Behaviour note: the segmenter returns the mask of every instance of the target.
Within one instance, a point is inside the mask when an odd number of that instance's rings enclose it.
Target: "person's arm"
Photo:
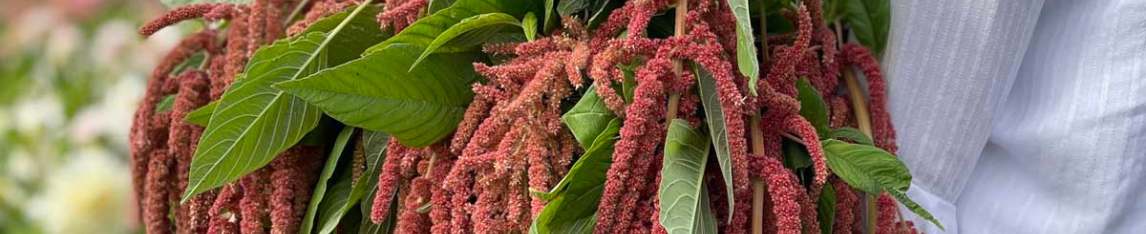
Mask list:
[[[892,0],[892,19],[889,42],[883,61],[889,85],[889,105],[899,144],[898,154],[913,173],[913,183],[908,195],[932,213],[947,229],[945,233],[958,233],[959,226],[954,205],[977,162],[991,131],[993,115],[1003,102],[1014,81],[1043,4],[1043,0]],[[930,233],[944,233],[935,226],[905,210],[904,215],[915,222],[920,231]]]

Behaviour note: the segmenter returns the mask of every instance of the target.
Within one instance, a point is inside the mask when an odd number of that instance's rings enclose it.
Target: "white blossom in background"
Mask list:
[[[66,163],[47,175],[45,188],[41,193],[34,196],[24,209],[45,233],[53,234],[90,233],[112,234],[127,233],[130,227],[123,217],[128,217],[130,208],[130,177],[127,166],[121,161],[116,159],[102,148],[90,147],[75,151],[69,155]]]
[[[111,141],[112,146],[126,150],[128,137],[134,113],[145,89],[145,85],[142,77],[134,76],[126,76],[119,79],[108,88],[100,102],[89,106],[80,112],[74,117],[70,136],[73,143],[80,145],[92,144],[102,136]]]

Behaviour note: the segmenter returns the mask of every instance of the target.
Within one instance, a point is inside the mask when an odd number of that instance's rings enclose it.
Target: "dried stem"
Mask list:
[[[766,185],[763,179],[754,179],[752,182],[753,190],[751,229],[751,234],[760,234],[764,233],[763,217],[764,217],[764,201],[766,192]],[[750,118],[750,129],[751,143],[753,154],[757,157],[763,157],[764,153],[763,132],[760,126],[760,119],[758,110],[753,110],[753,114]],[[767,61],[768,57],[768,49],[766,23],[766,8],[765,4],[760,4],[759,14],[758,18],[760,27],[759,31],[761,44],[760,50],[761,52],[761,62]],[[748,84],[752,86],[757,84]]]
[[[684,36],[686,28],[686,17],[688,9],[688,5],[687,0],[677,0],[675,16],[674,37],[680,37]],[[666,111],[666,121],[671,121],[676,118],[680,101],[681,94],[675,91],[670,94]],[[682,72],[682,64],[680,60],[674,58],[673,63],[673,73],[677,80]]]
[[[859,127],[860,131],[870,138],[872,134],[871,122],[865,98],[856,78],[854,72],[850,69],[844,69],[843,73],[846,85],[848,89],[853,106],[853,113],[855,113],[856,120]],[[867,233],[875,233],[877,218],[876,195],[870,194],[866,198],[867,210],[867,226],[866,224]]]

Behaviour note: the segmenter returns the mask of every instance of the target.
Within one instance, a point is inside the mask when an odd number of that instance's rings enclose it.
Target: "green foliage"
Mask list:
[[[839,139],[841,138],[846,139],[850,139],[854,141],[859,144],[871,146],[875,146],[873,142],[868,136],[857,129],[848,127],[843,127],[832,130],[831,135],[835,138]]]
[[[296,143],[308,132],[316,126],[321,115],[318,109],[293,96],[288,95],[270,86],[276,83],[301,78],[332,65],[341,64],[354,58],[362,51],[382,38],[382,33],[370,13],[362,14],[369,4],[362,4],[351,12],[344,12],[326,19],[341,22],[328,32],[309,32],[296,38],[280,40],[255,52],[245,71],[245,78],[237,79],[217,102],[212,118],[220,121],[209,121],[192,161],[188,186],[183,201],[197,194],[223,185],[267,164],[277,155]]]
[[[175,8],[186,5],[205,3],[221,3],[244,4],[248,4],[252,2],[252,0],[159,0],[160,3],[169,8]]]
[[[757,95],[756,83],[759,78],[759,64],[756,52],[754,34],[752,28],[749,4],[747,0],[727,0],[727,4],[731,9],[736,19],[736,27],[737,45],[736,50],[737,64],[741,73],[749,79],[748,87],[752,95]]]
[[[318,179],[300,228],[300,233],[310,233],[314,225],[314,218],[320,208],[325,208],[319,206],[324,200],[328,186],[327,184],[337,168],[340,159],[354,131],[354,127],[345,126],[338,136],[323,168]]]
[[[211,102],[189,113],[184,117],[184,121],[196,124],[202,126],[207,126],[210,120],[212,115],[216,108],[219,102]]]
[[[694,64],[693,67],[697,75],[698,95],[700,96],[708,129],[711,131],[711,140],[715,150],[718,164],[720,168],[726,189],[727,199],[729,201],[735,201],[733,189],[732,182],[732,166],[728,134],[723,109],[720,102],[716,88],[716,81],[709,73],[698,65]],[[734,205],[730,202],[727,209],[732,210]],[[727,221],[731,221],[731,214]]]
[[[549,193],[535,194],[544,199],[549,199],[549,202],[540,214],[535,218],[530,232],[543,234],[554,233],[592,233],[596,220],[596,212],[606,178],[606,173],[611,167],[614,144],[619,138],[621,123],[620,119],[612,119],[607,128],[597,136],[593,143],[573,166],[562,180]]]
[[[569,110],[562,116],[562,120],[568,127],[580,144],[583,149],[589,149],[595,140],[608,126],[613,119],[618,117],[606,107],[604,101],[597,95],[595,86],[590,86],[580,100]]]
[[[831,234],[833,229],[837,202],[836,192],[834,186],[830,183],[825,183],[818,201],[817,212],[817,218],[822,234]]]
[[[846,21],[850,30],[855,36],[861,44],[869,48],[877,58],[882,55],[887,42],[890,22],[890,4],[888,0],[855,0],[853,1],[841,1],[844,6],[846,13]]]
[[[351,178],[352,170],[344,168],[331,190],[327,191],[320,206],[315,226],[320,234],[328,234],[333,232],[348,213],[361,199],[372,200],[365,195],[375,190],[377,186],[378,175],[382,165],[386,147],[389,142],[389,135],[384,133],[371,131],[364,131],[361,136],[365,151],[364,153],[366,169],[358,178]]]
[[[394,44],[408,44],[423,48],[427,48],[438,38],[450,28],[467,18],[483,14],[494,13],[503,13],[515,17],[521,17],[529,11],[540,11],[537,1],[531,0],[459,0],[451,6],[419,20],[406,28],[392,38],[369,49],[364,53],[369,55],[384,49]],[[465,43],[458,45],[443,46],[434,51],[438,53],[452,53],[470,51],[474,50],[482,41],[461,40]]]
[[[707,191],[703,184],[704,170],[706,166],[710,145],[706,132],[690,127],[687,121],[680,119],[674,119],[670,124],[666,138],[664,152],[664,159],[661,174],[661,180],[658,192],[660,213],[659,221],[670,234],[711,233],[716,231],[715,219],[708,207]]]
[[[168,95],[163,98],[155,107],[155,112],[162,112],[170,110],[173,108],[174,103],[176,96],[175,94],[171,94],[173,95]]]
[[[811,123],[815,129],[819,138],[824,139],[831,137],[831,132],[829,128],[830,119],[828,109],[826,104],[823,100],[818,91],[809,84],[807,80],[802,78],[797,81],[796,85],[798,92],[798,96],[801,106],[799,114]]]
[[[906,166],[893,155],[881,149],[872,146],[848,143],[831,139],[822,142],[826,155],[828,165],[834,174],[853,187],[869,194],[875,195],[881,192],[887,192],[914,212],[934,223],[942,229],[942,225],[925,210],[905,195],[910,185],[911,176]]]
[[[428,0],[430,1],[427,7],[427,14],[432,14],[444,9],[445,9],[451,6],[455,3],[459,1],[457,0]]]
[[[534,13],[529,11],[522,20],[521,25],[525,36],[528,41],[534,41],[536,37],[537,31],[537,19]]]
[[[410,71],[414,70],[420,62],[424,60],[427,56],[440,50],[447,51],[464,51],[467,47],[471,47],[484,42],[495,36],[499,32],[507,25],[518,26],[522,25],[517,19],[510,15],[502,13],[488,13],[486,14],[476,15],[462,20],[444,31],[430,43],[422,53],[409,68]],[[452,42],[456,45],[463,45],[459,48],[455,48],[445,45]],[[527,39],[531,37],[527,33]],[[464,35],[469,35],[466,37],[461,37]]]
[[[449,135],[457,126],[474,95],[469,85],[478,77],[471,65],[478,53],[434,54],[426,58],[423,65],[408,72],[408,68],[422,50],[418,47],[405,44],[393,44],[385,49],[340,66],[317,73],[304,79],[280,83],[275,86],[320,108],[328,115],[348,125],[389,133],[404,144],[413,147],[427,146]]]

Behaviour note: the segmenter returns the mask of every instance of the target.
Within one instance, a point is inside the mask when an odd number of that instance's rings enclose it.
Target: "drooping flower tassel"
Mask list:
[[[401,160],[405,155],[409,149],[403,146],[397,140],[392,138],[387,147],[387,156],[380,172],[378,184],[378,188],[375,195],[371,215],[371,219],[375,224],[380,223],[387,219],[391,202],[400,180],[401,172]]]
[[[776,229],[774,233],[781,234],[801,234],[801,208],[798,198],[803,191],[802,187],[794,174],[783,166],[779,159],[768,157],[752,157],[761,165],[760,168],[761,177],[765,179],[767,183],[768,194],[771,200],[773,217],[775,217],[775,225]]]
[[[868,94],[870,98],[868,103],[871,115],[873,140],[876,146],[893,153],[897,152],[897,146],[895,142],[896,133],[892,125],[890,115],[887,109],[887,101],[886,86],[877,60],[868,49],[860,45],[852,44],[848,44],[843,47],[843,53],[847,58],[848,64],[858,67],[863,72],[868,84]]]

